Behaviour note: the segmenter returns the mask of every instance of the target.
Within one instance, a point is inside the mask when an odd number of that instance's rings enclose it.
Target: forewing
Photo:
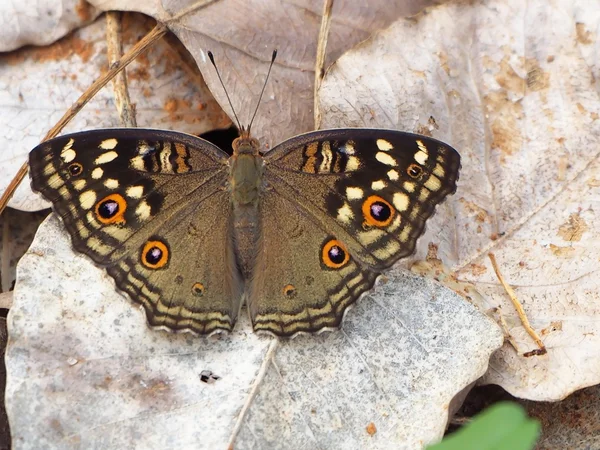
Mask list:
[[[226,187],[228,172],[226,154],[208,142],[190,135],[165,131],[138,129],[111,129],[91,131],[64,136],[42,143],[31,152],[29,158],[32,187],[52,203],[70,235],[75,249],[86,254],[114,278],[118,288],[128,293],[132,299],[144,306],[150,325],[207,333],[217,329],[232,329],[239,307],[242,288],[235,268],[231,238],[231,206]]]
[[[423,233],[426,220],[434,213],[435,207],[456,190],[460,160],[459,153],[447,144],[428,137],[391,130],[365,129],[337,129],[308,133],[286,141],[266,155],[265,179],[270,189],[293,201],[332,235],[346,244],[352,254],[360,263],[378,271],[388,268],[399,259],[413,253],[418,238]]]

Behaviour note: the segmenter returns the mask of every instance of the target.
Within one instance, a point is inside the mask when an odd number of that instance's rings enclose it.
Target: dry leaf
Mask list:
[[[71,31],[94,20],[101,13],[84,0],[47,0],[35,3],[15,0],[3,0],[0,4],[0,52],[10,51],[26,45],[48,45],[63,37]]]
[[[324,80],[321,93],[322,109],[328,113],[324,125],[389,127],[430,134],[453,145],[462,155],[462,168],[458,191],[429,223],[424,240],[438,244],[440,256],[460,282],[473,284],[489,305],[501,306],[514,340],[523,353],[536,347],[521,325],[508,298],[492,271],[487,254],[493,250],[504,274],[522,302],[534,328],[547,331],[542,338],[550,353],[540,357],[524,358],[507,345],[495,355],[485,381],[499,384],[517,397],[541,400],[558,400],[577,389],[600,382],[600,309],[598,266],[600,251],[600,224],[597,213],[600,192],[596,182],[600,173],[600,102],[598,98],[599,60],[597,38],[600,17],[589,2],[564,0],[552,3],[491,0],[477,4],[457,3],[434,9],[412,21],[401,21],[340,58]],[[426,247],[420,246],[416,258],[424,258]]]
[[[314,129],[313,114],[313,83],[317,41],[323,6],[322,0],[302,0],[288,3],[272,0],[226,0],[211,2],[204,0],[189,0],[172,3],[123,0],[94,0],[90,2],[101,10],[126,10],[142,12],[169,24],[169,28],[177,35],[196,60],[211,91],[225,110],[231,112],[223,90],[206,55],[207,49],[213,52],[226,87],[242,125],[247,124],[253,114],[273,50],[278,48],[278,57],[253,126],[254,134],[267,149],[291,136]],[[399,17],[414,14],[433,2],[429,0],[388,2],[383,0],[370,1],[368,7],[351,0],[334,1],[331,29],[327,49],[327,64],[333,62],[345,51],[366,38],[373,32],[386,26]]]
[[[108,66],[106,55],[106,26],[104,18],[99,18],[96,22],[47,47],[23,49],[0,56],[0,127],[4,130],[0,143],[5,150],[0,156],[0,193],[4,190],[31,150],[72,104]],[[209,93],[196,67],[187,65],[175,48],[162,41],[128,67],[128,75],[130,96],[136,107],[138,125],[142,127],[174,129],[197,134],[228,125],[229,120]],[[114,97],[110,86],[101,91],[73,120],[64,131],[71,132],[94,128],[121,126],[114,102]],[[124,39],[127,49],[146,34],[152,25],[151,20],[140,15],[126,15],[124,22]],[[26,180],[19,188],[10,203],[11,207],[31,211],[49,207],[48,203],[32,193]]]
[[[73,256],[65,231],[53,217],[40,228],[36,240],[19,267],[19,287],[10,316],[11,344],[7,354],[7,406],[15,442],[24,448],[61,447],[86,447],[121,448],[135,445],[153,448],[179,448],[192,446],[250,448],[316,448],[339,447],[368,448],[417,448],[442,437],[451,399],[485,372],[489,356],[503,339],[496,325],[455,294],[424,279],[393,271],[387,275],[387,281],[350,311],[341,331],[280,342],[252,335],[247,320],[241,320],[232,336],[204,338],[153,331],[144,326],[144,314],[115,292],[109,277],[81,255]],[[284,121],[294,121],[293,109],[303,104],[282,98],[279,113]],[[303,72],[285,60],[279,74]],[[220,378],[211,383],[204,383],[201,376],[209,372]],[[446,221],[453,215],[450,207],[440,209]],[[376,423],[377,433],[370,435],[366,426]],[[298,125],[304,122],[305,110],[298,114]],[[237,58],[242,51],[230,49],[231,54]],[[259,58],[247,56],[257,66]],[[324,119],[332,110],[324,109]],[[422,41],[417,34],[410,39]],[[357,110],[367,106],[356,103]]]
[[[225,448],[231,443],[236,448],[390,448],[419,448],[422,444],[439,440],[445,431],[451,399],[485,372],[490,354],[502,344],[502,336],[493,322],[451,291],[421,277],[394,272],[348,313],[342,330],[279,341],[253,334],[244,310],[233,334],[224,336],[202,337],[151,330],[146,326],[144,312],[114,290],[112,280],[83,255],[72,256],[69,239],[54,214],[41,227],[32,246],[19,265],[19,281],[9,319],[10,341],[6,357],[8,379],[6,402],[14,442],[21,448],[132,448]],[[220,377],[211,384],[201,381],[205,371]],[[370,422],[377,423],[377,433],[371,436],[364,427]]]

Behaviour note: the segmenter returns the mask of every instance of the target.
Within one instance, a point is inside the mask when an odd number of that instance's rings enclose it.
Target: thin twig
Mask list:
[[[517,354],[521,353],[517,344],[515,340],[509,331],[509,327],[506,321],[502,312],[501,308],[499,306],[493,309],[498,315],[498,320],[503,331],[506,339],[511,345],[513,347]]]
[[[137,127],[135,109],[131,102],[128,89],[127,81],[126,70],[123,70],[114,77],[112,81],[113,89],[115,97],[115,103],[120,119],[121,124],[125,127]],[[107,56],[110,67],[120,59],[123,53],[122,28],[122,13],[117,11],[109,11],[106,15]]]
[[[247,414],[267,374],[268,368],[273,362],[274,358],[279,346],[279,338],[273,338],[268,348],[252,386],[246,397],[246,401],[239,412],[235,423],[231,432],[229,444],[227,448],[232,449],[234,448],[235,440],[241,429]]]
[[[1,265],[0,272],[1,270],[0,285],[0,292],[9,291],[11,287],[10,266],[11,255],[10,248],[10,214],[3,214],[2,239],[2,250],[0,256]]]
[[[161,23],[157,23],[157,25],[141,40],[133,47],[118,61],[112,65],[108,71],[94,82],[67,111],[53,128],[47,133],[42,142],[55,137],[100,89],[106,85],[115,75],[121,71],[138,56],[159,39],[167,32],[167,28],[165,24]],[[26,175],[28,170],[28,165],[26,161],[19,169],[16,175],[10,183],[0,199],[0,213],[4,210],[8,202]]]
[[[319,92],[325,72],[324,68],[327,44],[331,21],[331,13],[333,5],[333,0],[324,0],[324,5],[322,19],[318,39],[316,60],[315,63],[314,98],[313,108],[315,129],[320,129],[322,118],[319,106]]]
[[[498,279],[504,288],[515,308],[523,326],[527,332],[534,341],[538,345],[539,349],[530,352],[526,352],[524,356],[542,355],[547,353],[545,346],[541,339],[534,329],[530,325],[529,321],[525,312],[513,289],[505,280],[501,273],[496,261],[495,256],[492,252],[488,254],[494,270]]]

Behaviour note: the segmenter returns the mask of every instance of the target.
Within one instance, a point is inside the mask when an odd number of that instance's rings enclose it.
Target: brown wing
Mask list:
[[[319,131],[296,137],[282,144],[266,155],[264,176],[267,187],[260,214],[262,229],[261,245],[248,301],[255,330],[267,330],[280,335],[290,335],[300,331],[317,331],[325,327],[337,327],[340,323],[345,309],[373,284],[376,276],[399,259],[412,253],[428,219],[442,200],[456,189],[460,159],[457,152],[445,144],[430,138],[391,130],[340,129]]]
[[[86,254],[114,278],[117,286],[145,308],[149,323],[155,326],[206,333],[219,329],[231,330],[238,314],[242,288],[234,261],[231,238],[231,206],[226,186],[228,174],[227,155],[207,141],[180,133],[140,129],[93,130],[64,136],[40,144],[30,154],[30,172],[33,189],[42,193],[62,219],[75,249]]]

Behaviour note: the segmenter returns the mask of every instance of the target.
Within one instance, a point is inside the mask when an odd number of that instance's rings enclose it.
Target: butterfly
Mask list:
[[[29,153],[31,187],[53,204],[71,238],[74,249],[85,254],[113,278],[118,288],[143,307],[151,327],[204,334],[233,329],[244,300],[255,331],[287,336],[339,327],[348,307],[373,286],[378,275],[412,252],[436,206],[455,190],[461,161],[458,152],[448,145],[432,138],[394,130],[349,128],[314,131],[288,139],[263,155],[248,125],[234,142],[232,156],[206,140],[184,133],[147,129],[101,129],[65,135],[42,143]]]

